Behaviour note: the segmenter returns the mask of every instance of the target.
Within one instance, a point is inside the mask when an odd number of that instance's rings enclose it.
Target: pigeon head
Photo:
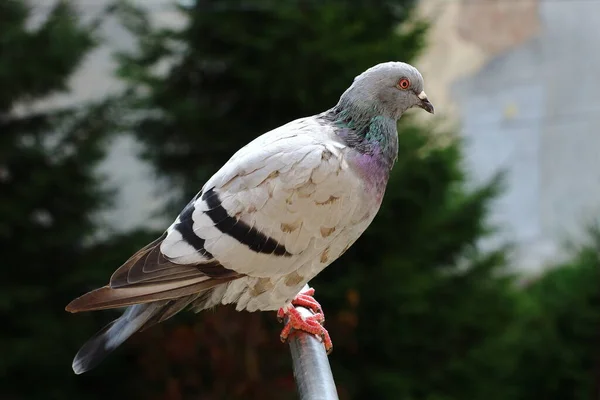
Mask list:
[[[424,85],[423,78],[417,68],[402,62],[387,62],[373,66],[357,76],[352,84],[340,98],[341,103],[349,104],[364,111],[371,110],[377,113],[397,120],[407,110],[414,107],[419,107],[433,114],[434,108],[424,91]]]

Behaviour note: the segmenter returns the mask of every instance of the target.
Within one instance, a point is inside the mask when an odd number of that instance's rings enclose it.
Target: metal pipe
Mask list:
[[[320,339],[314,335],[301,331],[293,331],[288,338],[293,364],[294,375],[299,394],[299,400],[339,400],[338,395],[326,352],[323,344]],[[312,312],[302,307],[296,307],[299,312],[305,316],[311,316]]]

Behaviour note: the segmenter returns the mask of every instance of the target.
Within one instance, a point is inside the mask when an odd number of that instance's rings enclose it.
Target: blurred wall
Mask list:
[[[427,91],[436,106],[436,115],[459,127],[467,142],[466,164],[474,182],[484,180],[500,169],[508,170],[508,190],[492,210],[492,222],[500,228],[500,234],[487,246],[505,240],[517,241],[516,265],[527,271],[536,272],[548,261],[561,257],[561,245],[565,237],[580,236],[584,224],[594,218],[600,206],[600,170],[597,158],[600,154],[600,136],[595,127],[600,125],[600,55],[599,46],[600,2],[591,1],[483,0],[420,0],[420,13],[433,22],[428,49],[418,63],[427,81]],[[140,147],[129,138],[122,137],[113,142],[108,159],[100,171],[110,177],[110,185],[119,188],[116,210],[102,216],[116,231],[143,225],[162,227],[175,216],[151,217],[165,201],[148,167],[134,157]],[[115,20],[109,20],[102,26],[106,44],[92,54],[71,81],[72,93],[53,97],[37,106],[42,107],[71,104],[117,92],[122,86],[111,74],[115,65],[110,55],[113,50],[132,48],[133,41]],[[136,0],[152,10],[153,19],[162,24],[183,24],[181,17],[168,9],[166,0]],[[82,0],[78,3],[83,17],[90,20],[101,11],[108,0]],[[45,2],[33,19],[42,18],[48,7]]]
[[[535,273],[547,262],[561,258],[565,238],[581,238],[584,225],[593,222],[600,208],[600,135],[597,127],[600,123],[600,30],[600,1],[563,1],[549,0],[457,1],[423,0],[420,6],[421,14],[434,22],[429,50],[419,62],[428,83],[428,92],[436,105],[450,120],[458,122],[467,144],[467,165],[474,182],[484,180],[500,169],[508,170],[508,190],[492,210],[492,221],[502,229],[496,240],[509,240],[517,242],[516,260],[518,267]]]

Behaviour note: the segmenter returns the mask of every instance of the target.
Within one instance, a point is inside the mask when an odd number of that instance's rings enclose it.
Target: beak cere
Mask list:
[[[434,114],[434,107],[430,101],[428,99],[426,94],[423,90],[422,92],[418,94],[418,98],[422,101],[417,106],[432,114]]]

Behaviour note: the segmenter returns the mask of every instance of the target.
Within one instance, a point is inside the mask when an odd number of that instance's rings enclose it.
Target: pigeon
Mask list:
[[[124,307],[124,313],[86,342],[75,356],[72,367],[77,375],[97,366],[104,358],[133,334],[168,319],[185,308],[196,312],[232,303],[238,311],[277,311],[277,316],[286,321],[280,337],[284,343],[291,331],[300,330],[319,336],[329,354],[333,344],[324,325],[324,314],[308,282],[346,251],[370,225],[380,208],[390,173],[398,155],[397,121],[409,108],[418,107],[432,114],[435,110],[425,93],[422,74],[412,65],[395,61],[378,64],[358,75],[333,108],[319,114],[294,120],[258,137],[235,153],[204,185],[161,236],[137,252],[113,273],[107,285],[82,295],[66,306],[68,313]],[[312,311],[312,315],[301,314],[295,307],[305,307]]]

